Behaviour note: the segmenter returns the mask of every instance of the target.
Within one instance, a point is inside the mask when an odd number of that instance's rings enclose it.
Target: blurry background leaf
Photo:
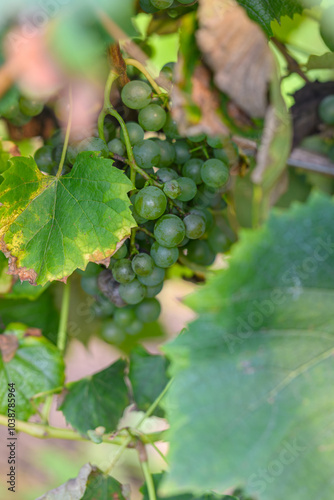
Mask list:
[[[23,299],[0,299],[0,326],[2,330],[10,323],[19,321],[30,327],[40,328],[42,330],[42,334],[56,345],[57,334],[59,319],[59,314],[55,306],[53,294],[51,289],[48,289],[35,300]]]
[[[36,413],[36,409],[42,398],[35,399],[34,406],[29,399],[40,392],[44,392],[62,386],[65,377],[64,370],[64,362],[61,354],[55,346],[43,336],[39,336],[29,335],[29,331],[26,326],[20,323],[11,323],[5,331],[5,335],[14,335],[18,341],[18,347],[13,358],[7,362],[0,356],[0,414],[7,414],[8,404],[8,383],[15,383],[15,405],[16,418],[26,420],[32,415]]]
[[[148,352],[142,347],[138,347],[133,350],[130,356],[129,378],[132,386],[134,399],[137,409],[145,412],[160,394],[168,383],[168,378],[166,373],[168,362],[164,356],[160,355],[153,355]],[[162,417],[164,414],[163,410],[158,406],[153,414]]]
[[[213,79],[218,89],[226,93],[243,110],[251,117],[264,117],[267,106],[267,91],[273,68],[273,59],[265,36],[257,24],[250,20],[243,9],[229,0],[202,0],[198,11],[199,27],[196,37],[205,61],[213,71]]]

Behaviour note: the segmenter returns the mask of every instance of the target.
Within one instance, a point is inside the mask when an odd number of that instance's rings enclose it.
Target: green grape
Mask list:
[[[195,196],[197,192],[197,188],[195,182],[191,179],[187,177],[178,177],[177,181],[181,189],[181,194],[176,198],[179,200],[185,202],[192,200]]]
[[[55,165],[52,155],[53,148],[50,146],[43,146],[36,151],[34,155],[34,158],[37,165],[40,170],[48,174],[51,174],[52,170]]]
[[[175,159],[175,150],[174,145],[166,140],[159,140],[159,139],[155,141],[158,145],[160,149],[160,160],[158,166],[159,168],[163,168],[168,167],[173,164],[173,163]]]
[[[157,131],[161,129],[164,125],[166,121],[166,113],[164,109],[160,106],[156,104],[150,104],[144,108],[139,112],[138,119],[140,125],[144,130],[151,131]]]
[[[143,324],[137,317],[132,323],[125,328],[126,333],[130,335],[135,335],[139,334],[142,330],[144,325]]]
[[[101,335],[102,339],[109,343],[114,344],[119,344],[125,340],[125,336],[123,330],[111,319],[104,322],[101,329]]]
[[[319,116],[321,120],[325,123],[329,125],[334,125],[334,95],[328,95],[321,101],[318,110]]]
[[[185,237],[182,241],[178,246],[179,247],[183,247],[188,244],[189,240],[189,238]]]
[[[183,221],[176,215],[171,214],[162,216],[156,223],[154,229],[154,235],[157,241],[160,245],[168,247],[168,248],[175,247],[180,244],[185,236],[185,227]]]
[[[140,216],[145,218],[149,220],[153,220],[158,218],[165,212],[167,205],[167,201],[166,197],[162,191],[158,188],[153,186],[148,186],[139,191],[136,196],[134,205],[136,211]]]
[[[179,256],[179,252],[178,248],[174,247],[173,248],[169,248],[159,245],[159,243],[155,241],[152,246],[150,252],[156,266],[163,268],[167,268],[173,265],[177,260]]]
[[[207,266],[211,265],[215,259],[215,255],[210,248],[207,242],[203,240],[198,240],[190,242],[187,248],[187,258],[191,261],[200,265]]]
[[[164,280],[165,274],[165,269],[155,266],[154,267],[152,271],[149,275],[145,276],[138,276],[138,280],[144,285],[149,286],[155,286],[162,282]]]
[[[136,162],[138,166],[144,169],[147,169],[152,167],[157,166],[160,160],[160,149],[158,145],[153,141],[148,139],[142,141],[138,143],[133,147],[133,151]]]
[[[63,133],[61,129],[57,129],[52,135],[46,142],[46,146],[47,145],[54,147],[58,146],[59,144],[63,144],[64,142],[64,137]]]
[[[139,276],[146,276],[150,274],[153,270],[154,268],[154,262],[151,256],[145,253],[140,253],[136,255],[135,255],[132,261],[132,268],[135,273]]]
[[[158,12],[159,9],[158,9],[154,7],[153,6],[150,0],[140,0],[140,6],[144,12],[149,13],[153,13]]]
[[[180,140],[179,140],[174,143],[174,146],[176,154],[175,160],[177,164],[182,165],[188,161],[191,157],[190,151],[186,141]]]
[[[163,10],[168,8],[172,5],[174,0],[150,0],[152,5],[158,9]]]
[[[197,184],[201,184],[202,183],[201,172],[201,168],[204,162],[200,159],[196,158],[193,158],[189,160],[183,165],[182,171],[182,175],[191,179]]]
[[[94,137],[90,137],[85,139],[79,143],[78,148],[78,152],[90,151],[94,151],[101,152],[103,156],[107,157],[109,154],[109,150],[107,145],[102,139]]]
[[[157,172],[157,177],[160,182],[165,183],[174,179],[178,179],[178,175],[176,171],[170,168],[159,168]]]
[[[204,219],[206,226],[206,231],[210,230],[212,227],[214,223],[214,219],[212,214],[208,209],[204,208],[201,208],[195,207],[191,209],[190,208],[190,213],[198,215]]]
[[[175,65],[174,61],[169,63],[166,63],[163,67],[160,72],[160,76],[164,76],[167,80],[172,81],[173,79],[173,73]]]
[[[139,215],[136,210],[134,206],[136,195],[132,195],[130,198],[131,201],[133,205],[130,206],[130,209],[133,217],[138,224],[143,224],[148,221],[147,220]]]
[[[138,171],[136,174],[135,184],[138,189],[142,189],[145,185],[147,181],[146,180]],[[148,175],[155,175],[154,169],[152,167],[150,168],[145,170]],[[129,173],[130,175],[130,170]]]
[[[205,222],[205,221],[201,216],[194,214],[190,214],[185,217],[184,217],[183,221],[185,225],[186,231],[186,236],[190,239],[198,239],[202,236],[204,235],[206,227]]]
[[[108,120],[108,118],[112,119],[110,118],[112,117],[106,117],[105,121],[104,122],[104,126],[103,131],[104,129],[104,135],[106,142],[107,143],[111,141],[115,136],[116,132],[116,128],[115,124],[111,121]],[[98,135],[98,130],[97,132],[97,137]]]
[[[23,114],[20,110],[18,110],[14,117],[9,119],[10,123],[17,127],[21,127],[25,125],[30,121],[31,117],[28,116]]]
[[[221,136],[208,136],[207,139],[207,144],[213,148],[223,148],[224,142]]]
[[[153,286],[147,286],[146,289],[146,297],[148,298],[152,298],[159,294],[163,287],[163,282],[162,282],[157,285]]]
[[[100,293],[98,286],[97,276],[82,276],[81,279],[81,286],[84,291],[89,295],[99,295]]]
[[[209,233],[207,242],[211,249],[214,253],[222,253],[229,249],[229,242],[226,235],[224,233],[219,227],[215,226]]]
[[[136,312],[137,318],[144,323],[148,323],[156,321],[159,317],[161,312],[161,308],[160,304],[158,300],[154,298],[146,298],[135,308]]]
[[[167,116],[165,124],[163,128],[163,130],[166,136],[171,139],[180,139],[181,137],[178,131],[177,123],[175,122],[170,114],[167,114]]]
[[[94,303],[92,307],[92,311],[95,316],[100,318],[104,318],[108,317],[112,315],[115,309],[115,305],[106,298],[103,296],[99,296],[97,301]]]
[[[214,204],[216,200],[217,195],[217,191],[214,189],[204,184],[199,186],[196,196],[195,196],[193,201],[194,205],[196,205],[202,208],[205,208],[210,206]]]
[[[43,111],[44,105],[41,101],[29,99],[27,97],[21,96],[19,102],[19,106],[22,113],[28,116],[36,116],[40,114]]]
[[[144,139],[144,131],[143,129],[138,123],[129,121],[131,122],[126,122],[126,125],[131,145],[133,146]],[[125,144],[124,134],[122,128],[120,132],[120,137],[121,141]]]
[[[101,271],[101,267],[98,265],[92,262],[89,262],[87,265],[85,270],[79,269],[76,270],[80,275],[85,276],[97,276]]]
[[[54,161],[57,165],[60,163],[62,155],[63,149],[63,144],[58,144],[60,145],[55,146],[52,151],[52,157]],[[65,163],[67,160],[67,151],[65,157]]]
[[[187,138],[192,142],[196,143],[204,141],[206,138],[206,134],[202,133],[201,134],[191,135],[187,135]]]
[[[220,160],[227,165],[229,164],[229,159],[224,149],[215,149],[213,152],[213,154],[215,158]]]
[[[126,149],[123,143],[120,139],[116,138],[115,138],[110,141],[109,141],[107,145],[110,152],[116,154],[120,156],[123,156],[126,150]]]
[[[118,326],[123,328],[129,326],[136,318],[136,316],[135,311],[133,307],[125,306],[127,307],[117,308],[114,314],[114,320],[115,322]]]
[[[146,287],[136,279],[131,282],[126,284],[121,284],[119,288],[119,294],[125,303],[132,305],[136,304],[140,302],[145,298],[146,292]]]
[[[203,164],[201,168],[201,176],[204,183],[208,186],[212,188],[218,188],[226,184],[229,178],[229,170],[227,166],[220,160],[216,159],[210,159]]]
[[[19,98],[20,96],[18,90],[14,87],[12,87],[1,97],[0,102],[0,117],[11,119],[15,117],[19,111]]]
[[[117,260],[124,259],[127,255],[128,251],[127,247],[125,243],[123,243],[123,245],[114,253],[112,257]]]
[[[173,179],[174,180],[169,181],[164,184],[164,186],[163,190],[166,195],[167,196],[172,199],[174,199],[181,195],[181,188],[177,180]]]
[[[334,51],[334,35],[333,31],[334,15],[334,6],[330,6],[330,7],[324,10],[321,17],[320,22],[320,34],[324,42],[331,51]]]
[[[141,109],[148,105],[151,101],[151,97],[152,89],[147,83],[137,80],[131,81],[124,86],[121,92],[121,97],[122,101],[128,108],[133,109]]]
[[[112,270],[113,276],[114,278],[117,282],[122,284],[129,283],[134,280],[135,276],[135,274],[132,268],[131,263],[129,260],[125,259],[121,259],[117,261],[113,264]]]

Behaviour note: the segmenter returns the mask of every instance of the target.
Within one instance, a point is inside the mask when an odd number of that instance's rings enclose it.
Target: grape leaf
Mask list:
[[[107,500],[111,499],[116,500],[126,500],[130,498],[129,494],[130,490],[128,486],[120,484],[114,477],[106,476],[103,472],[96,468],[95,467],[88,477],[86,489],[84,496],[83,495],[82,500]]]
[[[221,272],[205,287],[186,301],[201,315],[184,334],[165,346],[164,350],[171,359],[171,373],[175,378],[170,390],[167,405],[170,428],[170,473],[162,487],[162,494],[191,491],[196,494],[206,489],[223,490],[240,485],[259,500],[280,500],[287,497],[296,500],[331,500],[333,492],[334,439],[333,435],[334,391],[334,318],[332,313],[334,277],[334,202],[323,195],[315,195],[304,205],[296,204],[286,213],[273,213],[266,225],[255,231],[245,231],[232,252],[229,269]]]
[[[57,333],[59,321],[59,315],[54,303],[53,295],[50,290],[45,290],[47,291],[35,300],[21,298],[13,300],[12,298],[1,299],[0,304],[0,327],[3,328],[13,322],[20,322],[30,327],[38,328],[42,330],[43,335],[53,343],[56,344],[57,338]]]
[[[39,285],[35,286],[27,282],[22,282],[12,275],[8,274],[8,262],[6,258],[2,252],[0,252],[0,296],[5,298],[16,299],[37,299],[45,290],[48,285],[43,287]]]
[[[303,9],[302,1],[292,0],[271,0],[270,2],[267,0],[238,0],[238,3],[245,8],[250,18],[259,24],[268,36],[272,36],[271,22],[275,20],[280,21],[281,17],[286,16],[293,17],[297,13],[301,13]]]
[[[102,371],[91,376],[72,383],[66,396],[60,408],[68,422],[77,430],[81,433],[87,433],[88,430],[93,430],[100,426],[105,427],[107,433],[115,430],[124,410],[130,403],[127,388],[124,379],[125,361],[119,360]]]
[[[8,272],[18,275],[21,280],[27,280],[32,284],[44,285],[47,281],[64,280],[77,268],[84,269],[89,261],[107,263],[110,257],[130,233],[131,227],[136,225],[129,209],[130,204],[127,193],[133,186],[124,173],[113,167],[111,160],[100,158],[93,153],[86,152],[79,154],[70,174],[57,177],[42,174],[32,158],[17,157],[11,159],[12,165],[3,175],[2,194],[0,198],[0,214],[1,220],[0,235],[5,255],[12,258]]]
[[[165,497],[161,497],[157,496],[157,500],[217,500],[238,500],[236,497],[227,495],[220,495],[212,493],[207,493],[202,496],[194,496],[189,493],[185,493],[187,494],[176,495]],[[155,488],[155,490],[158,490],[160,484],[165,474],[153,474],[152,476]],[[143,500],[150,500],[148,493],[147,487],[146,483],[140,488],[140,492],[143,493]]]
[[[166,358],[160,355],[152,355],[143,348],[139,346],[132,351],[130,358],[129,378],[132,386],[134,399],[136,405],[139,410],[146,411],[164,389],[168,381],[166,373],[168,362]],[[159,405],[154,414],[158,416],[163,416],[164,414]]]
[[[8,404],[8,383],[15,383],[15,416],[19,419],[26,420],[32,415],[36,413],[36,408],[42,399],[40,398],[35,399],[35,405],[32,405],[30,398],[38,393],[47,391],[63,385],[64,379],[64,364],[63,359],[58,349],[35,329],[29,329],[24,325],[20,323],[11,323],[2,336],[0,335],[2,345],[14,344],[16,341],[17,349],[8,357],[1,348],[2,354],[0,357],[0,414],[7,414]]]
[[[109,476],[105,476],[98,468],[88,463],[81,467],[77,477],[69,480],[64,484],[48,492],[36,500],[94,500],[108,500],[112,498],[115,500],[126,500],[128,497],[128,486],[123,486],[115,479]]]

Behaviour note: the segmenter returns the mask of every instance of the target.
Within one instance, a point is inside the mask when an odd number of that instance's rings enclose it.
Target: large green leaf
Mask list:
[[[272,36],[271,22],[275,20],[280,21],[281,17],[288,16],[292,18],[294,14],[301,13],[303,9],[302,5],[302,1],[292,0],[238,0],[238,3],[245,8],[250,18],[256,22],[261,26],[268,36]]]
[[[236,497],[227,495],[220,495],[212,493],[207,493],[203,495],[198,496],[194,496],[186,493],[187,494],[176,495],[164,497],[157,496],[157,500],[217,500],[238,500]],[[153,477],[154,486],[157,491],[161,482],[163,480],[164,474],[155,474],[151,477]],[[143,494],[143,500],[150,500],[146,484],[144,484],[140,490]]]
[[[16,418],[26,420],[36,412],[36,408],[41,399],[35,399],[35,406],[31,403],[30,398],[38,393],[47,391],[63,385],[64,379],[64,364],[63,359],[58,349],[48,340],[42,336],[36,335],[36,331],[31,332],[25,325],[18,323],[12,323],[8,327],[4,334],[0,336],[1,353],[0,358],[0,414],[7,414],[8,383],[15,384],[15,410]]]
[[[130,358],[129,378],[132,386],[134,400],[138,409],[144,411],[146,411],[164,389],[168,381],[168,378],[166,374],[168,363],[166,358],[160,355],[152,355],[143,348],[142,347],[138,347],[132,351]],[[158,416],[163,416],[164,413],[160,407],[157,407],[154,414]]]
[[[115,479],[109,476],[104,475],[97,467],[92,466],[88,463],[83,466],[75,479],[71,479],[64,484],[48,492],[36,500],[108,500],[112,499],[117,500],[126,500],[128,497],[128,486],[123,486]]]
[[[63,403],[60,408],[63,412],[66,419],[75,429],[82,433],[87,433],[88,430],[93,430],[100,426],[105,427],[107,433],[115,430],[124,410],[130,403],[128,395],[128,391],[124,379],[124,372],[126,364],[123,360],[119,360],[102,371],[73,383],[72,383]]]
[[[334,399],[334,318],[333,314],[334,286],[334,203],[330,198],[318,195],[311,198],[306,205],[295,204],[287,213],[274,213],[265,226],[256,231],[245,231],[232,252],[229,269],[221,272],[205,287],[187,301],[195,310],[202,313],[185,334],[166,345],[165,350],[171,360],[171,372],[175,379],[170,389],[167,407],[170,424],[170,474],[161,488],[165,494],[190,491],[197,493],[209,488],[221,491],[234,486],[244,486],[247,494],[252,494],[259,500],[281,500],[285,498],[296,500],[331,500],[333,496],[334,439],[333,434]]]
[[[38,298],[48,286],[43,287],[39,285],[37,286],[32,285],[26,281],[22,282],[12,275],[8,274],[8,262],[4,254],[0,250],[0,296],[2,297],[14,299],[23,299],[27,298],[32,300]]]
[[[127,193],[133,186],[124,173],[113,167],[111,160],[100,158],[89,152],[79,154],[70,173],[64,176],[56,177],[42,174],[32,158],[19,157],[11,159],[12,167],[4,172],[4,179],[0,201],[0,212],[1,222],[0,235],[4,240],[4,253],[12,256],[11,272],[19,275],[21,279],[29,281],[33,284],[44,284],[48,281],[65,279],[77,268],[84,269],[89,261],[98,262],[106,261],[115,251],[120,241],[129,236],[131,227],[136,225],[130,213]]]

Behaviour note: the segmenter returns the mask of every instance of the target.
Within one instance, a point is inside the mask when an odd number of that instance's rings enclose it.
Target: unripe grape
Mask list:
[[[123,102],[128,108],[133,109],[141,109],[148,105],[151,101],[151,97],[152,89],[147,83],[137,80],[131,81],[124,86],[121,92],[121,97]]]

